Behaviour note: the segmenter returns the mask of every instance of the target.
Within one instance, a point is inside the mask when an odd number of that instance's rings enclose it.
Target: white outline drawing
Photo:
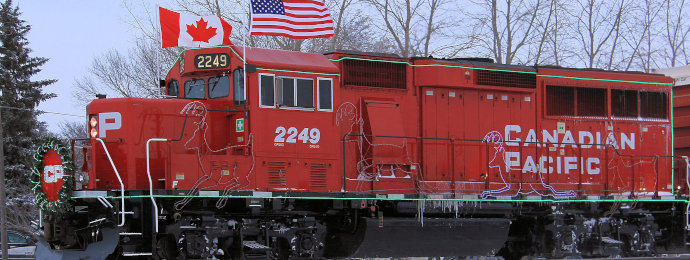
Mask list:
[[[491,159],[488,164],[490,169],[498,168],[499,173],[501,180],[505,186],[501,188],[482,192],[481,198],[485,199],[491,196],[495,197],[506,196],[514,197],[523,194],[534,194],[542,196],[549,196],[555,199],[572,199],[578,196],[576,192],[572,190],[566,191],[558,191],[552,186],[545,183],[542,172],[538,169],[532,173],[536,174],[539,178],[540,183],[513,183],[505,179],[510,177],[509,170],[513,170],[505,160],[505,154],[504,139],[502,134],[497,131],[491,131],[485,135],[485,136],[481,142],[493,144],[492,148],[495,150]],[[541,193],[538,188],[549,191],[546,193]],[[514,191],[514,194],[504,194],[510,191]],[[535,188],[534,184],[542,186]],[[517,171],[522,171],[522,169],[513,169]],[[512,187],[517,184],[516,188]],[[505,171],[504,169],[509,169]]]

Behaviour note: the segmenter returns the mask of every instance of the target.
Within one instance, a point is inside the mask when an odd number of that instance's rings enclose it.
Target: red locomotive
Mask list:
[[[526,255],[549,257],[651,255],[684,249],[686,236],[687,164],[672,153],[671,95],[673,79],[661,75],[558,68],[503,65],[480,59],[402,58],[383,54],[339,52],[320,54],[249,48],[217,47],[185,50],[168,73],[163,85],[168,99],[123,98],[94,100],[87,108],[90,139],[83,141],[84,162],[63,187],[62,192],[42,216],[45,237],[36,255],[72,257],[138,256],[158,259],[376,257],[500,255],[511,259]]]

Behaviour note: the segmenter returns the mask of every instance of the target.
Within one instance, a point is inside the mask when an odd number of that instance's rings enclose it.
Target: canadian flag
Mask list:
[[[162,48],[181,46],[192,47],[200,47],[220,45],[232,45],[229,38],[232,30],[231,25],[217,16],[196,16],[183,14],[159,7],[160,24],[162,39]]]

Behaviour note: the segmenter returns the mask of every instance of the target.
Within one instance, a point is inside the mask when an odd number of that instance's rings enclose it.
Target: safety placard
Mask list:
[[[236,132],[244,132],[244,118],[238,118],[240,119],[236,119]]]

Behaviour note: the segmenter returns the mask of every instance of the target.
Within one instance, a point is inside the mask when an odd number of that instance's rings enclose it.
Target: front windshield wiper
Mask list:
[[[209,93],[213,93],[213,92],[215,88],[218,84],[218,82],[221,80],[214,80],[216,81],[212,84],[214,85],[210,87]]]

